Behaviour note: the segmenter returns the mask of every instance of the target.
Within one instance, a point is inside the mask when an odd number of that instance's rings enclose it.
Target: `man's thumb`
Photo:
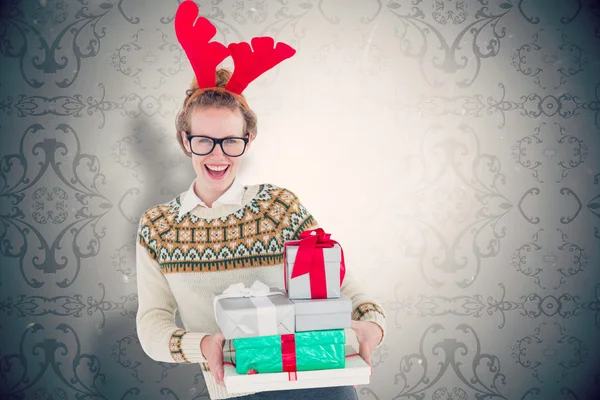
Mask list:
[[[224,378],[224,369],[222,364],[216,367],[216,371],[215,371],[218,378],[221,380]]]
[[[367,348],[365,344],[363,343],[359,343],[359,354],[368,365],[371,366],[371,362],[370,358],[371,358]]]
[[[370,366],[372,366],[371,363],[371,359],[370,355],[365,355],[363,358],[366,363]]]

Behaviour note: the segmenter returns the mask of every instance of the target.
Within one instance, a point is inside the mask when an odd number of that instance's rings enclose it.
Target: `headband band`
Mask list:
[[[209,90],[217,91],[224,93],[229,93],[235,97],[242,105],[244,108],[249,109],[248,105],[244,98],[240,95],[230,91],[222,87],[213,87],[211,88],[196,88],[188,100],[186,101],[185,106],[186,112],[193,100],[201,94]]]

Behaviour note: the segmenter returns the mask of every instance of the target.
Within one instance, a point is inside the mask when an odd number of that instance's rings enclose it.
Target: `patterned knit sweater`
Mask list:
[[[200,347],[201,338],[219,331],[212,307],[214,297],[232,284],[242,282],[248,287],[257,279],[272,287],[284,288],[283,259],[283,245],[285,241],[298,239],[301,232],[319,226],[292,191],[269,184],[246,186],[242,206],[226,205],[215,208],[197,207],[190,212],[180,215],[179,210],[185,192],[166,203],[151,208],[145,211],[139,222],[136,250],[136,260],[139,303],[136,321],[138,336],[143,350],[155,361],[181,363],[200,363],[211,399],[224,399],[239,396],[230,394],[214,381]],[[381,306],[364,293],[348,270],[341,291],[353,301],[353,320],[372,321],[380,326],[385,334],[385,317]],[[179,311],[184,328],[175,324],[175,310]]]

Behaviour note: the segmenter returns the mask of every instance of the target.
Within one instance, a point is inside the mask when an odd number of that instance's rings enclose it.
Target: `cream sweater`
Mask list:
[[[225,399],[240,396],[228,394],[225,388],[216,384],[200,348],[202,337],[219,332],[212,307],[214,296],[232,284],[242,282],[248,287],[257,279],[272,287],[284,288],[283,259],[283,241],[297,239],[300,232],[317,227],[316,221],[291,191],[267,184],[247,186],[241,205],[220,205],[215,208],[196,207],[190,212],[180,216],[178,212],[186,191],[169,202],[151,208],[145,212],[140,220],[136,250],[137,281],[139,305],[136,320],[137,332],[142,348],[155,361],[200,364],[211,399]],[[341,291],[353,301],[353,320],[371,321],[379,325],[385,334],[385,319],[383,309],[364,292],[352,276],[348,270]],[[184,327],[178,327],[175,322],[175,310],[179,310]]]

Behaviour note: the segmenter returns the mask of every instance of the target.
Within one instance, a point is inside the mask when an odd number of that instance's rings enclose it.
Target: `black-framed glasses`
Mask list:
[[[230,157],[238,157],[242,155],[246,148],[249,138],[237,137],[230,137],[218,139],[200,135],[191,135],[186,132],[186,138],[190,144],[191,152],[197,155],[202,156],[210,154],[214,149],[217,144],[219,144],[223,153]]]

